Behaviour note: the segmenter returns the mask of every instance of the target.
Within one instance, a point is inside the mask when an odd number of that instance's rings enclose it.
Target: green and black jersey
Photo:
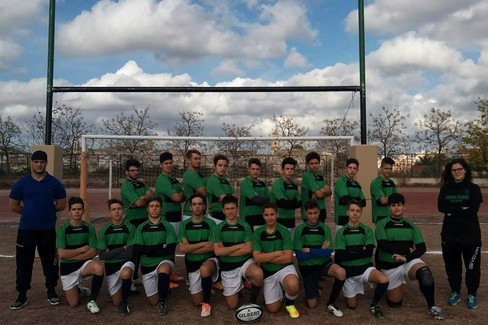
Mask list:
[[[190,207],[190,203],[188,200],[192,195],[197,193],[196,191],[203,186],[206,188],[207,182],[203,174],[191,169],[187,169],[183,176],[183,189],[186,200],[183,213],[187,216],[191,216],[192,214]]]
[[[373,249],[375,246],[373,231],[367,226],[361,223],[353,228],[347,224],[336,233],[335,252],[336,250],[336,262],[346,270],[347,277],[357,276],[363,274],[367,268],[373,266],[372,259]]]
[[[304,222],[308,219],[304,209],[304,204],[311,198],[315,191],[324,188],[327,182],[323,175],[319,173],[314,173],[310,171],[306,171],[303,175],[301,187],[301,194],[302,206],[301,211]],[[324,222],[326,217],[326,211],[325,198],[316,200],[319,206],[320,210],[320,215],[319,220]]]
[[[225,218],[222,211],[222,204],[219,200],[219,198],[222,194],[231,195],[233,194],[233,189],[231,185],[228,180],[224,177],[220,177],[214,174],[209,177],[207,184],[206,191],[207,189],[207,199],[209,203],[209,214],[214,218],[220,220],[224,220]]]
[[[293,242],[293,246],[294,250],[301,250],[304,248],[321,249],[324,242],[330,242],[328,249],[333,250],[332,236],[331,231],[329,226],[319,221],[313,226],[306,223],[306,222],[297,226],[294,233]],[[308,259],[298,260],[298,264],[301,266],[321,266],[331,258],[328,256],[318,256]]]
[[[182,203],[173,201],[171,198],[172,194],[183,192],[181,185],[177,179],[168,175],[161,173],[158,177],[155,188],[155,194],[160,197],[163,203],[162,205],[161,216],[164,219],[169,222],[180,222],[182,213],[181,208]]]
[[[125,220],[147,220],[147,212],[146,207],[130,207],[142,196],[144,196],[149,189],[142,181],[136,180],[126,179],[122,185],[120,193],[124,208],[124,215]]]
[[[348,178],[347,176],[341,176],[337,181],[334,188],[335,195],[334,200],[335,224],[343,226],[348,223],[347,208],[347,204],[351,199],[355,199],[362,202],[365,206],[365,197],[360,184],[356,180]]]
[[[211,235],[216,225],[214,221],[206,217],[204,217],[202,221],[197,223],[192,220],[192,218],[183,221],[180,225],[178,238],[178,242],[181,243],[185,237],[189,244],[192,244],[211,241]],[[185,253],[185,263],[187,272],[193,272],[199,269],[202,263],[208,259],[215,256],[213,251],[205,253]]]
[[[135,241],[135,235],[136,229],[130,222],[125,222],[119,225],[115,225],[112,223],[105,224],[99,231],[97,249],[100,251],[112,250],[118,248],[126,246],[133,246]],[[104,263],[107,275],[110,275],[118,271],[128,260],[123,258],[113,258],[104,260]]]
[[[284,178],[280,177],[273,183],[271,191],[271,202],[276,202],[278,209],[278,222],[288,228],[295,228],[295,210],[301,207],[301,199],[299,194],[298,187],[296,183],[292,181],[285,181]]]
[[[274,232],[270,234],[266,230],[266,225],[260,227],[253,233],[252,242],[252,250],[267,253],[283,250],[292,250],[293,248],[290,234],[288,229],[284,226],[277,224]],[[263,270],[264,276],[266,278],[274,274],[292,263],[279,264],[275,263],[264,262],[259,264]]]
[[[259,204],[253,203],[252,199],[258,196],[269,200],[269,196],[270,196],[268,188],[265,183],[265,182],[259,179],[254,179],[250,177],[245,177],[241,183],[240,189],[239,208],[239,215],[242,220],[244,220],[251,225],[264,225],[264,220],[262,216],[263,212],[263,205],[265,200],[263,200],[263,204]]]
[[[93,226],[87,222],[81,221],[80,225],[74,226],[68,221],[60,226],[57,231],[56,240],[56,249],[76,249],[87,245],[91,248],[97,249],[97,241],[96,232]],[[81,268],[87,260],[66,259],[62,258],[60,261],[60,275],[67,275]]]
[[[217,243],[222,242],[223,247],[228,247],[244,243],[252,242],[252,232],[250,226],[245,222],[239,219],[238,219],[236,224],[230,224],[225,221],[214,227],[211,237],[212,242]],[[251,256],[252,256],[251,253],[239,256],[219,256],[219,265],[221,271],[228,271],[242,266]]]
[[[379,201],[381,197],[387,197],[392,194],[397,192],[397,189],[392,179],[388,178],[384,179],[379,175],[371,182],[370,187],[372,210],[372,220],[374,224],[383,219],[391,215],[390,214],[388,204],[383,204]]]

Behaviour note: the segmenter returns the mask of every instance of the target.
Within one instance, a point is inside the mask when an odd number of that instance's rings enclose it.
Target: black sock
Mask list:
[[[375,305],[377,305],[386,292],[389,284],[387,281],[387,283],[381,284],[382,283],[377,284],[376,289],[375,287],[373,298],[371,302],[370,306]]]
[[[158,276],[158,286],[159,300],[160,302],[164,302],[168,293],[170,279],[169,281],[169,275],[165,273],[159,273]]]
[[[201,282],[203,294],[203,303],[209,303],[210,301],[211,292],[212,288],[212,277],[210,276],[206,277],[202,277],[201,279]]]
[[[249,302],[252,304],[257,304],[257,300],[261,290],[262,286],[256,286],[253,284],[252,284],[250,297]]]
[[[345,280],[341,280],[335,279],[333,285],[330,295],[329,300],[327,303],[327,305],[335,304],[336,301],[344,284]]]
[[[101,289],[103,283],[104,275],[94,275],[92,281],[91,285],[91,289],[90,300],[95,300],[95,302],[97,298]]]
[[[288,306],[293,305],[296,299],[293,299],[293,300],[286,297],[286,294],[285,297],[285,306]]]
[[[434,284],[427,286],[422,286],[419,281],[419,286],[420,290],[425,298],[428,306],[429,308],[435,305],[435,288]]]
[[[127,302],[130,291],[131,286],[132,282],[132,279],[128,278],[130,279],[122,279],[121,293],[122,297],[122,302]]]

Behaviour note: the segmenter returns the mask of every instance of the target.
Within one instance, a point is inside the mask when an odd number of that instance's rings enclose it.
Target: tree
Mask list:
[[[376,116],[370,113],[371,123],[369,126],[368,135],[370,142],[378,144],[379,152],[381,157],[391,157],[396,154],[399,154],[402,147],[404,148],[406,143],[410,141],[408,136],[406,134],[406,126],[404,122],[408,119],[409,115],[402,114],[398,109],[389,110],[389,109],[383,106],[381,112]]]
[[[324,125],[321,129],[320,134],[326,136],[349,136],[354,135],[356,140],[358,139],[356,134],[359,127],[359,122],[355,121],[351,121],[344,119],[338,118],[329,120],[327,119],[323,120]],[[344,160],[349,156],[349,152],[350,140],[329,140],[327,141],[320,141],[319,145],[326,150],[330,151],[336,156],[339,161]]]
[[[424,143],[427,151],[433,151],[437,161],[436,172],[438,176],[440,174],[443,162],[441,158],[449,155],[454,146],[460,139],[463,127],[461,123],[453,118],[450,110],[442,111],[441,109],[431,108],[430,112],[423,115],[423,118],[416,123],[416,124],[420,130],[417,133],[417,139],[420,143]]]
[[[143,109],[132,107],[134,114],[126,115],[122,112],[115,117],[109,120],[102,119],[104,129],[108,134],[113,135],[140,136],[154,136],[158,134],[153,131],[157,124],[151,122],[149,114],[149,106]],[[153,149],[154,142],[150,140],[132,139],[118,139],[114,140],[110,140],[110,145],[117,150],[128,151],[131,155],[137,153],[144,153]]]
[[[8,116],[5,119],[1,113],[0,116],[0,152],[4,155],[6,164],[4,169],[7,174],[10,172],[10,154],[22,148],[21,134],[21,130],[19,126],[13,122],[10,116]],[[3,158],[1,161],[3,162]]]
[[[257,141],[239,141],[236,140],[232,141],[227,141],[217,142],[217,146],[220,150],[229,154],[231,158],[234,165],[236,165],[242,156],[258,149],[258,145]],[[254,126],[254,124],[239,127],[234,124],[230,125],[230,124],[223,123],[222,130],[226,137],[251,137],[252,135],[251,131]]]
[[[203,127],[204,120],[203,117],[203,113],[196,111],[185,111],[183,112],[179,112],[180,117],[180,121],[176,123],[174,128],[174,132],[176,136],[185,137],[196,137],[203,136],[204,125]],[[197,144],[197,141],[191,140],[178,140],[174,142],[175,149],[179,150],[184,159],[184,167],[186,164],[186,154],[189,149]],[[167,132],[170,134],[170,131]]]
[[[309,131],[309,127],[302,127],[295,121],[293,117],[285,117],[281,115],[278,117],[274,114],[273,119],[275,124],[275,128],[273,134],[280,137],[301,137],[307,135]],[[283,149],[287,151],[287,156],[291,156],[293,150],[303,144],[303,141],[291,139],[284,141],[288,144],[282,146],[279,142],[280,147],[279,150]]]
[[[476,102],[480,116],[476,119],[467,123],[466,124],[466,135],[463,139],[465,146],[464,150],[468,155],[471,166],[473,169],[481,173],[488,171],[488,99],[483,99],[479,98]]]

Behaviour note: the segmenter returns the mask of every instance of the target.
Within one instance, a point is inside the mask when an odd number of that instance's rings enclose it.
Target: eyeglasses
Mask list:
[[[461,171],[465,169],[463,168],[455,168],[457,169],[452,169],[451,171],[452,173],[456,173]]]

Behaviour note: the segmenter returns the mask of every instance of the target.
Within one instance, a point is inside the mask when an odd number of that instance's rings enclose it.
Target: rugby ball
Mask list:
[[[259,305],[253,304],[247,304],[249,305],[244,305],[238,308],[235,313],[235,316],[239,321],[248,323],[256,321],[263,315],[263,311],[262,309]]]

